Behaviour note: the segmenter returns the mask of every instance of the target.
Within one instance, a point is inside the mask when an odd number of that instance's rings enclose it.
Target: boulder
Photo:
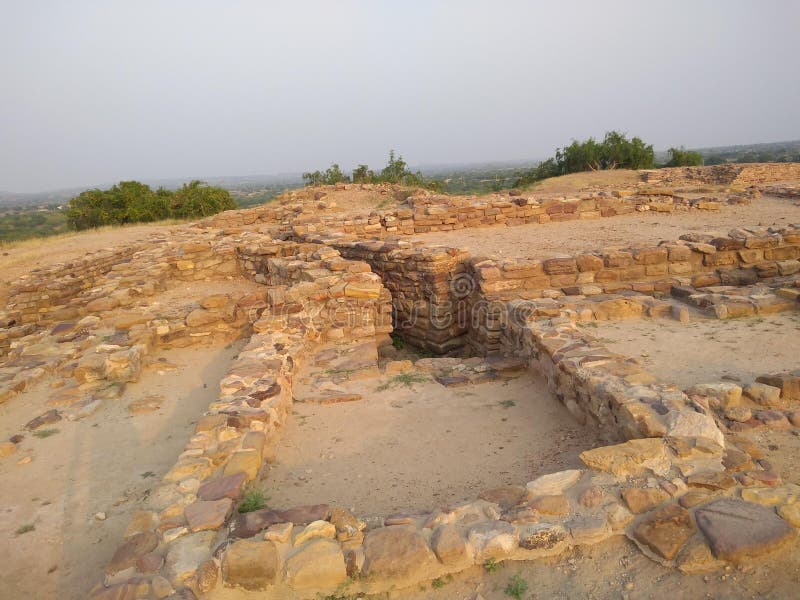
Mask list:
[[[347,573],[343,553],[338,543],[328,539],[314,539],[301,547],[286,560],[285,573],[286,581],[293,589],[316,589],[327,590],[336,588],[347,579]]]
[[[600,447],[582,452],[579,457],[586,466],[601,471],[611,473],[618,477],[623,477],[645,474],[649,471],[660,473],[669,469],[670,463],[665,443],[661,438],[645,438],[643,439],[633,439],[621,444]]]
[[[415,578],[429,569],[436,564],[436,558],[422,536],[414,526],[396,525],[371,530],[365,537],[363,544],[365,556],[363,568],[364,573],[380,578],[393,579],[406,579]]]
[[[439,561],[446,565],[457,564],[469,558],[469,549],[467,544],[459,532],[455,525],[446,523],[438,526],[433,532],[431,538],[431,546]]]
[[[663,559],[668,560],[673,560],[683,545],[695,533],[695,528],[688,510],[676,504],[671,504],[647,517],[637,525],[633,531],[633,539]]]
[[[544,475],[526,484],[528,497],[559,495],[576,483],[582,474],[582,470],[572,469]]]
[[[796,532],[787,522],[776,515],[773,509],[731,498],[718,499],[696,510],[695,517],[698,526],[707,539],[716,558],[737,562],[773,551],[796,537]]]
[[[272,541],[246,540],[235,541],[225,552],[222,562],[222,573],[224,581],[229,584],[239,586],[248,590],[260,590],[275,582],[279,573],[280,565],[279,555],[275,545]]]
[[[475,553],[477,559],[482,561],[491,558],[501,558],[510,554],[518,547],[519,535],[514,526],[505,521],[496,520],[479,523],[470,527],[467,533],[468,540]]]

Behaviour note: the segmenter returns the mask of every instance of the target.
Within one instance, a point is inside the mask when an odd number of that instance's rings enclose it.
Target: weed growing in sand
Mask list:
[[[504,591],[506,595],[514,598],[517,600],[521,600],[528,588],[528,583],[518,574],[514,574],[511,578],[507,586]]]
[[[510,596],[518,600],[522,600],[522,598],[528,590],[528,582],[518,575],[514,575],[508,583],[505,590],[506,596]]]
[[[50,429],[45,429],[34,431],[32,435],[35,437],[42,439],[50,437],[60,432],[60,430],[56,428]]]
[[[144,480],[145,479],[156,476],[155,475],[155,473],[151,471],[147,471],[143,473],[142,472],[141,476]]]
[[[494,557],[488,559],[484,562],[483,566],[486,571],[490,573],[496,572],[500,567],[500,563],[498,563]]]
[[[415,373],[402,373],[395,376],[388,381],[378,386],[377,391],[384,391],[398,387],[403,387],[412,388],[414,384],[428,382],[429,378],[423,375]]]
[[[499,401],[498,404],[504,408],[509,408],[515,406],[516,404],[514,400],[502,400],[504,401]]]
[[[449,583],[453,581],[453,574],[449,574],[443,577],[438,577],[432,580],[431,584],[432,588],[436,589],[440,589]]]
[[[263,491],[257,488],[250,488],[245,491],[241,502],[238,508],[238,513],[246,513],[251,512],[265,508],[268,498],[264,495]]]
[[[33,524],[26,524],[24,525],[19,527],[14,533],[18,536],[35,530],[35,525]]]

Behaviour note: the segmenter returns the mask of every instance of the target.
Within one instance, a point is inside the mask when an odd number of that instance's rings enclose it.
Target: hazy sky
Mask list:
[[[349,170],[359,161],[382,167],[389,148],[396,148],[411,165],[544,157],[571,140],[618,129],[639,136],[663,150],[672,145],[700,146],[800,139],[800,1],[774,1],[566,2],[462,1],[344,1],[296,2],[217,0],[0,0],[0,190],[31,191],[105,183],[123,179],[259,174],[326,168],[334,160]]]

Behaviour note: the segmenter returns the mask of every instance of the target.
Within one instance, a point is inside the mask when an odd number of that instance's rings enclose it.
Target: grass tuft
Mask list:
[[[35,530],[35,525],[33,524],[26,524],[24,525],[19,527],[14,533],[18,536]]]
[[[264,495],[263,491],[255,487],[251,487],[244,492],[243,496],[238,508],[238,513],[247,513],[262,509],[266,507],[268,498]]]
[[[395,376],[386,382],[377,387],[377,391],[384,391],[398,387],[403,387],[412,388],[414,384],[427,382],[431,380],[427,376],[412,372],[410,373],[402,373]]]
[[[523,597],[528,588],[528,583],[518,574],[514,574],[511,578],[504,591],[506,595],[514,598],[517,600],[522,600]]]
[[[49,429],[43,429],[35,431],[31,434],[35,437],[42,439],[50,437],[60,432],[60,430],[56,428]]]

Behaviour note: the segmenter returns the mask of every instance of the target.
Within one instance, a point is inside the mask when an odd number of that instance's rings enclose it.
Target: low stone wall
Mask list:
[[[611,352],[590,335],[578,329],[567,312],[557,308],[557,316],[553,316],[553,307],[545,302],[516,300],[508,303],[506,324],[503,329],[501,350],[530,360],[532,369],[544,375],[557,397],[580,422],[606,432],[614,439],[673,436],[682,427],[692,427],[695,436],[703,436],[722,444],[722,436],[711,417],[697,412],[687,397],[675,387],[655,384],[656,379],[634,360]]]
[[[3,326],[0,330],[0,357],[8,352],[13,341],[62,321],[73,321],[87,315],[95,315],[133,303],[138,296],[148,296],[165,287],[170,281],[185,281],[223,279],[238,274],[234,250],[235,240],[217,239],[208,240],[192,232],[181,231],[172,237],[155,236],[146,242],[136,244],[117,250],[100,251],[78,260],[32,271],[12,284],[5,307],[1,313]]]
[[[695,184],[749,186],[757,184],[800,179],[800,163],[751,163],[749,164],[728,164],[699,167],[676,167],[641,171],[644,182],[656,185],[682,185]]]
[[[601,218],[646,211],[667,212],[696,209],[717,210],[725,203],[749,202],[749,197],[739,197],[731,199],[705,198],[690,199],[670,194],[637,193],[629,191],[583,193],[580,197],[566,198],[562,196],[511,196],[507,194],[497,194],[488,198],[437,196],[410,199],[413,203],[412,207],[386,211],[376,211],[364,215],[311,214],[293,220],[291,231],[297,239],[306,239],[315,236],[341,236],[348,239],[381,238],[502,225],[509,226]]]
[[[267,589],[284,597],[313,598],[321,594],[379,593],[410,586],[418,587],[487,561],[526,560],[557,555],[572,547],[598,543],[616,535],[626,535],[655,561],[690,572],[717,569],[744,556],[770,551],[796,539],[791,510],[795,492],[765,465],[758,465],[746,451],[726,444],[710,413],[673,387],[654,385],[634,361],[612,354],[564,320],[541,317],[530,302],[509,305],[515,317],[507,333],[508,349],[526,357],[545,374],[561,400],[580,418],[596,423],[617,437],[636,438],[621,444],[587,450],[580,455],[586,468],[546,474],[526,484],[481,491],[477,500],[431,511],[386,516],[381,526],[370,527],[347,509],[320,504],[280,510],[268,508],[236,515],[247,482],[255,480],[290,409],[292,376],[316,337],[298,313],[287,321],[266,313],[253,338],[221,383],[221,397],[197,423],[196,433],[179,460],[131,522],[125,540],[106,569],[106,581],[91,593],[94,599],[188,597],[209,593],[222,584],[255,593]],[[726,520],[732,513],[750,529],[732,536]],[[778,502],[780,517],[770,505]]]
[[[146,509],[134,515],[123,542],[106,569],[107,579],[93,591],[93,598],[146,597],[164,598],[179,589],[201,594],[214,588],[220,575],[220,557],[226,577],[237,579],[224,567],[228,549],[226,526],[247,482],[255,481],[290,409],[292,378],[310,348],[321,339],[372,337],[386,331],[380,323],[389,295],[366,264],[341,259],[335,249],[312,247],[262,240],[241,246],[237,251],[245,272],[254,277],[261,276],[271,285],[268,306],[253,326],[254,334],[221,383],[220,397],[197,423],[196,432],[179,459],[147,501]],[[356,315],[357,321],[340,318],[344,315]],[[287,515],[288,520],[306,517]],[[269,567],[267,562],[254,568]],[[274,293],[280,286],[282,294]]]
[[[471,316],[470,343],[475,351],[484,354],[498,349],[504,302],[513,299],[529,299],[567,295],[591,296],[629,292],[648,294],[668,294],[674,286],[689,285],[695,288],[723,285],[744,285],[780,275],[790,275],[800,271],[800,228],[737,229],[724,236],[688,234],[675,242],[663,242],[657,246],[620,249],[540,260],[522,260],[472,259],[466,274],[475,282],[468,310]]]

